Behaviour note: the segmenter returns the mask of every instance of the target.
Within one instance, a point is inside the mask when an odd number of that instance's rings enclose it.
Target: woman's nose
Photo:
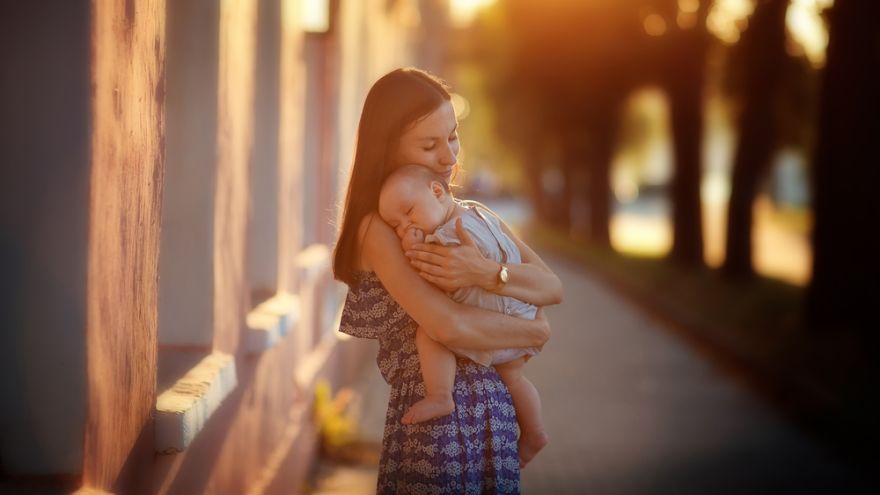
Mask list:
[[[440,163],[443,165],[450,166],[456,164],[456,153],[452,145],[448,144],[443,147],[443,151],[440,157]]]

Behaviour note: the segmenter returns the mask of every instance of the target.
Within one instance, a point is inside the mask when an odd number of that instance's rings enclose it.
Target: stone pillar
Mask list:
[[[246,250],[249,192],[249,171],[253,142],[254,75],[256,51],[256,0],[221,0],[220,7],[218,113],[216,177],[214,201],[214,241],[213,245],[214,281],[214,350],[235,355],[245,324],[245,316],[250,303],[246,271],[247,262]]]
[[[144,428],[149,426],[156,399],[158,278],[158,262],[164,158],[165,56],[165,0],[95,0],[91,1],[91,61],[92,103],[88,251],[87,296],[88,416],[84,439],[83,484],[88,487],[111,490]]]

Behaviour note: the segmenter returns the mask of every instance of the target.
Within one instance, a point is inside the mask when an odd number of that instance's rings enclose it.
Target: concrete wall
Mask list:
[[[280,0],[260,0],[258,8],[255,114],[253,158],[251,166],[250,223],[248,254],[248,272],[250,286],[252,290],[274,292],[278,286],[279,270],[278,262],[279,258],[279,158],[280,80],[281,45],[282,25]]]
[[[279,199],[279,244],[278,289],[292,292],[296,291],[296,285],[293,256],[303,248],[303,224],[299,221],[302,217],[303,175],[303,127],[305,123],[303,98],[305,93],[304,85],[306,70],[303,58],[303,35],[300,25],[300,1],[285,0],[282,4],[282,38],[280,72],[281,83],[279,139],[279,177],[278,181]]]
[[[57,5],[49,1],[5,2],[0,9],[0,138],[0,274],[0,386],[0,466],[3,471],[16,475],[78,475],[82,464],[82,439],[86,410],[85,338],[86,310],[86,264],[88,240],[89,155],[91,119],[89,113],[89,1],[72,1]],[[32,43],[18,43],[21,38],[33,39]]]
[[[220,6],[217,2],[185,2],[169,2],[167,7],[166,136],[166,152],[165,183],[163,198],[159,304],[159,338],[162,345],[209,347],[213,344],[214,220],[218,116],[218,85]]]
[[[83,481],[88,486],[111,488],[155,406],[156,390],[157,304],[158,261],[164,158],[164,116],[165,4],[163,0],[99,0],[92,2],[93,58],[92,62],[93,114],[89,218],[88,291],[87,295],[88,409],[84,448]]]
[[[0,470],[12,476],[52,475],[65,486],[65,475],[78,475],[82,461],[82,442],[86,413],[86,261],[88,254],[89,153],[90,145],[90,40],[89,1],[53,2],[46,0],[29,2],[4,2],[0,10],[0,170],[0,364]]]

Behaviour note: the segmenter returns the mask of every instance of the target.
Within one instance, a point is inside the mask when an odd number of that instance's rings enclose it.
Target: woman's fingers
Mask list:
[[[445,274],[445,270],[437,265],[424,262],[416,260],[411,260],[411,264],[413,267],[421,272],[425,272],[433,275],[442,276]]]
[[[437,254],[445,257],[452,248],[436,244],[431,244],[419,243],[412,246],[412,250],[430,253]]]
[[[435,265],[441,266],[445,258],[442,256],[430,252],[426,252],[421,250],[412,249],[404,253],[412,260],[417,261],[421,261]]]
[[[439,288],[443,290],[448,292],[458,288],[451,284],[449,280],[435,276],[425,272],[419,272],[419,275],[429,282],[435,285]]]
[[[469,233],[463,228],[462,219],[461,217],[457,217],[455,226],[457,235],[461,242],[465,246],[473,246],[474,242],[471,237]]]

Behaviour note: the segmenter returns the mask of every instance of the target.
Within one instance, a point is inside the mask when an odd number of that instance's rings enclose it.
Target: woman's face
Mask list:
[[[451,102],[445,101],[441,106],[421,120],[402,134],[396,156],[397,165],[414,164],[425,166],[445,179],[448,183],[452,175],[460,148],[457,130],[458,124]]]

